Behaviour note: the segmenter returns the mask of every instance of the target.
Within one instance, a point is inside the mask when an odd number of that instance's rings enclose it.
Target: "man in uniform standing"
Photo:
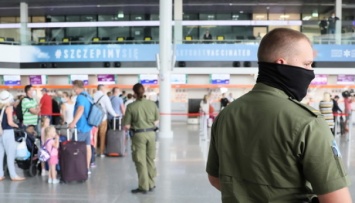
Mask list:
[[[156,152],[155,139],[155,131],[159,121],[159,112],[157,107],[155,103],[149,100],[144,99],[144,88],[142,84],[138,83],[132,87],[137,100],[136,101],[127,106],[126,113],[124,119],[125,130],[131,130],[133,134],[132,138],[132,157],[135,164],[138,175],[139,184],[138,188],[131,191],[133,193],[141,193],[145,194],[149,191],[153,191],[155,187],[155,183],[154,179],[156,175],[156,169],[154,161]]]
[[[312,196],[317,195],[320,203],[350,203],[351,199],[348,188],[349,180],[342,163],[341,154],[325,120],[318,111],[299,102],[305,97],[309,85],[315,76],[311,65],[313,61],[313,51],[309,39],[300,32],[284,28],[271,30],[261,41],[258,52],[259,72],[257,83],[251,91],[224,109],[217,118],[212,128],[212,133],[207,165],[207,171],[210,182],[214,187],[221,191],[223,203],[249,203],[280,202],[284,203],[309,202]]]

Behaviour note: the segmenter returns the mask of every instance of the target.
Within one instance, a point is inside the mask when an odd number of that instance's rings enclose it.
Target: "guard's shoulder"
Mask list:
[[[316,117],[320,117],[323,115],[320,113],[321,112],[308,105],[302,103],[292,98],[289,98],[290,102],[291,101],[299,107],[305,110],[311,114],[312,116]]]

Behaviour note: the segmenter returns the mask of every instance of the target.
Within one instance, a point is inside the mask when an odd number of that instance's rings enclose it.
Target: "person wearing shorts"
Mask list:
[[[87,153],[87,162],[88,174],[91,174],[90,167],[91,158],[92,154],[91,149],[91,134],[92,126],[88,124],[88,120],[87,119],[92,105],[89,99],[93,100],[92,99],[91,96],[85,90],[83,81],[75,80],[73,83],[73,89],[77,96],[76,102],[74,108],[74,117],[73,121],[69,124],[69,128],[72,129],[76,127],[77,129],[77,141],[84,142],[86,143]]]

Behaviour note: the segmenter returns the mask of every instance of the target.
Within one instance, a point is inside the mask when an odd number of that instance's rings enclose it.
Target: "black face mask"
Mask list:
[[[273,63],[259,62],[259,74],[257,79],[257,83],[262,83],[284,91],[287,95],[299,101],[301,101],[307,94],[308,87],[313,79],[315,78],[314,71],[305,69],[300,67],[279,64]]]

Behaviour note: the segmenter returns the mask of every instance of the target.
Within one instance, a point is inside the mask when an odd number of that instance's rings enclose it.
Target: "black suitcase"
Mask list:
[[[88,178],[87,157],[86,146],[86,142],[70,141],[69,134],[70,134],[69,129],[67,129],[68,141],[62,143],[59,153],[60,158],[61,174],[61,179],[64,183],[76,181],[81,182],[85,182]],[[77,131],[75,128],[74,133],[75,140],[77,140]]]
[[[112,121],[112,128],[110,124],[109,127],[110,125],[108,132],[107,130],[106,143],[106,155],[115,157],[120,156],[125,156],[126,146],[126,140],[125,131],[122,129],[121,118],[114,118]],[[117,122],[118,120],[118,128],[116,128]]]

